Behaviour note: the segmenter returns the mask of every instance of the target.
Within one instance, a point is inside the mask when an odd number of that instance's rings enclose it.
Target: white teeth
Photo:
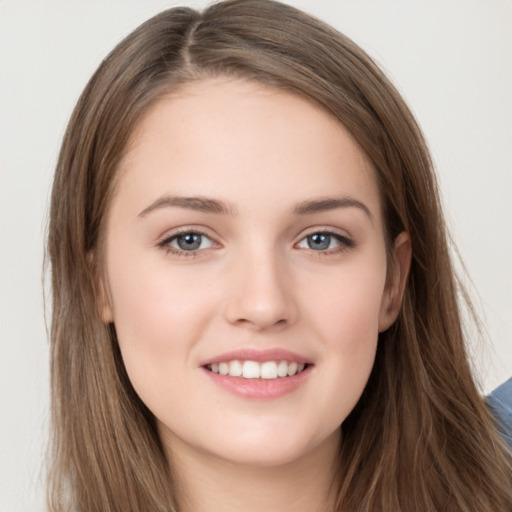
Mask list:
[[[292,376],[296,374],[297,372],[298,364],[295,362],[291,362],[288,366],[288,368],[287,372],[288,376]]]
[[[277,366],[276,362],[272,361],[268,362],[266,362],[261,365],[261,378],[266,379],[273,379],[277,378],[278,375],[277,370]]]
[[[235,360],[227,362],[213,363],[206,367],[214,373],[222,375],[228,375],[234,377],[242,377],[248,379],[267,379],[267,380],[292,376],[302,372],[307,366],[303,363],[283,361],[269,361],[261,363],[253,361],[242,361]]]
[[[282,361],[278,364],[277,369],[277,373],[279,377],[286,377],[288,374],[288,364],[286,361]]]
[[[242,376],[243,372],[243,367],[241,363],[239,361],[235,360],[230,363],[229,375],[235,377],[237,377]]]
[[[253,379],[260,378],[261,373],[260,370],[260,366],[257,362],[251,361],[245,361],[243,364],[243,372],[242,374],[244,378]]]

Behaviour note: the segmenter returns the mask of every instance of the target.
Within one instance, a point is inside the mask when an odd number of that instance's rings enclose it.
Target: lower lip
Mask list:
[[[297,375],[273,379],[247,379],[240,377],[235,377],[215,373],[203,368],[208,377],[218,386],[227,391],[244,398],[259,399],[276,399],[284,396],[298,389],[306,380],[310,374],[311,368],[309,366]]]

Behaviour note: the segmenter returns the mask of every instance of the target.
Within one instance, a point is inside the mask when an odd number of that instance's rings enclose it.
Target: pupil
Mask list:
[[[194,250],[199,248],[201,243],[201,235],[193,234],[187,234],[179,237],[177,239],[178,246],[183,250]]]
[[[329,248],[330,242],[330,236],[325,234],[315,234],[308,236],[308,246],[312,249],[321,250],[325,250]]]

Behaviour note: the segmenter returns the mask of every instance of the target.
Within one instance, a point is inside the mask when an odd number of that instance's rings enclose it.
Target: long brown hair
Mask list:
[[[334,29],[292,7],[269,0],[228,0],[211,6],[201,13],[187,8],[172,8],[145,22],[118,45],[102,63],[80,97],[64,137],[53,185],[48,245],[52,280],[51,362],[53,437],[49,497],[51,511],[169,511],[178,509],[172,469],[166,459],[151,414],[132,389],[119,352],[114,326],[103,323],[97,307],[96,284],[102,273],[102,235],[116,175],[116,169],[138,120],[152,103],[188,82],[221,75],[241,77],[296,94],[320,106],[344,124],[374,165],[383,201],[388,243],[401,231],[409,232],[412,244],[411,270],[399,319],[380,337],[374,369],[361,399],[342,426],[342,441],[336,485],[337,510],[380,511],[503,511],[512,509],[510,456],[474,383],[465,348],[458,299],[461,295],[450,258],[448,240],[431,160],[420,130],[400,95],[376,65],[358,46]]]

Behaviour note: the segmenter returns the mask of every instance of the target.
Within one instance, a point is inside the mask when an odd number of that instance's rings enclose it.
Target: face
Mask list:
[[[298,97],[239,80],[220,79],[188,85],[152,106],[138,126],[121,165],[107,223],[105,259],[107,277],[102,312],[105,321],[114,321],[125,366],[135,391],[156,417],[163,442],[172,453],[184,452],[246,464],[275,465],[314,455],[337,444],[339,427],[359,399],[373,366],[379,332],[389,327],[396,315],[400,283],[388,279],[385,239],[378,191],[372,168],[342,125],[313,105]]]

